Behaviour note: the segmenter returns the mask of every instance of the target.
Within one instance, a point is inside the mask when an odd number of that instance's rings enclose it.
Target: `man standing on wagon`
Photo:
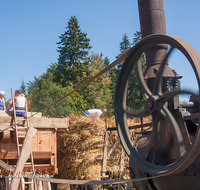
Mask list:
[[[25,110],[25,106],[27,106],[27,101],[25,97],[21,95],[21,90],[16,90],[15,93],[14,101],[15,103],[16,116],[21,117],[26,117],[26,116],[25,112],[17,112],[17,110]],[[13,104],[11,104],[9,108],[6,110],[10,110],[13,106]]]

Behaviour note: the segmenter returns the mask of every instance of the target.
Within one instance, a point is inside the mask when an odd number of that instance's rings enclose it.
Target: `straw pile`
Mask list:
[[[103,145],[104,141],[105,129],[105,119],[96,119],[96,118],[73,115],[69,117],[69,132],[63,132],[58,134],[58,169],[59,173],[58,178],[71,179],[77,179],[100,180],[101,178],[102,160],[97,158],[103,158],[103,147],[96,146],[100,144]],[[113,160],[108,160],[107,165],[107,170],[114,171],[119,171],[119,161]],[[109,133],[109,144],[114,144],[119,138],[116,130]],[[110,117],[107,121],[107,127],[115,127],[115,119]],[[121,153],[121,148],[116,148],[111,155],[116,157],[120,157]],[[129,126],[140,124],[140,119],[135,119],[133,120],[128,120]],[[139,131],[140,129],[131,130],[133,141],[136,141],[139,135],[134,134],[136,130]],[[145,122],[149,122],[149,118],[143,121]],[[129,165],[126,162],[125,165]]]

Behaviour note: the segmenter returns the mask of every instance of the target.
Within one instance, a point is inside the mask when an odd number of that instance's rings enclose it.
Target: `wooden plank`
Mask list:
[[[110,149],[107,155],[107,158],[109,158],[111,154],[116,147],[119,143],[119,141],[118,139],[115,143]]]
[[[39,151],[41,152],[34,152],[33,150],[33,157],[34,159],[43,158],[51,158],[52,154],[52,150],[51,152]]]
[[[120,157],[112,156],[114,157],[109,156],[111,157],[107,158],[107,160],[120,160],[122,158]],[[95,159],[97,160],[103,160],[103,158],[104,157],[100,156]],[[128,158],[126,157],[124,157],[124,160],[128,160]],[[102,170],[102,172],[103,172],[103,171]]]
[[[30,125],[31,127],[38,128],[57,128],[68,129],[69,125],[69,119],[67,118],[34,118],[34,117],[29,119]],[[7,116],[3,116],[1,117],[0,118],[0,130],[4,130],[10,126],[11,125],[11,121],[12,117]],[[11,130],[13,129],[9,129],[7,130]]]
[[[152,126],[154,124],[151,122],[149,123],[141,124],[133,126],[129,126],[129,130],[134,129],[146,127]]]
[[[12,167],[4,162],[5,161],[0,160],[0,166],[6,169],[7,170],[11,170],[12,172],[16,169],[13,167]]]
[[[14,148],[15,146],[15,151],[9,151],[11,150],[7,151],[4,151],[2,152],[0,157],[2,158],[0,159],[17,159],[18,158],[17,153],[17,147],[15,144]]]
[[[31,127],[40,128],[44,128],[42,127],[49,128],[68,128],[69,126],[69,119],[67,118],[30,118],[29,121],[30,119],[30,123]]]
[[[7,117],[9,116],[12,117],[13,115],[13,111],[8,111],[0,110],[0,117],[8,116]],[[32,116],[30,115],[35,115],[32,117],[41,117],[42,115],[42,113],[40,112],[36,113],[38,112],[28,112],[28,117]]]
[[[37,127],[37,124],[40,128],[44,127],[51,128],[65,128],[69,126],[69,122],[68,118],[47,118],[41,117],[41,113],[39,113],[36,115],[34,115],[37,112],[28,112],[28,116],[30,121],[33,126],[31,127]],[[11,122],[13,113],[12,111],[8,111],[0,110],[0,126],[9,126]],[[35,116],[31,117],[29,116],[33,115]]]
[[[24,167],[24,165],[28,159],[30,155],[31,149],[31,145],[36,134],[37,130],[35,128],[29,127],[27,131],[26,137],[25,137],[22,148],[21,153],[18,160],[16,165],[15,172],[14,171],[13,176],[16,176],[20,171],[21,173]],[[20,182],[20,178],[13,178],[11,183],[10,190],[14,190],[18,187]]]
[[[134,129],[146,127],[151,126],[154,124],[151,122],[149,123],[141,124],[133,126],[129,126],[129,128],[128,126],[129,130]],[[107,128],[107,131],[115,131],[118,129],[115,127],[110,127],[112,128]]]
[[[100,144],[94,144],[93,147],[98,148],[103,148],[104,146],[104,144],[102,143],[98,143]],[[108,148],[110,148],[114,146],[112,145],[111,144],[107,145]],[[121,148],[121,145],[116,145],[118,146],[115,146],[117,148]]]
[[[185,120],[198,119],[200,117],[200,113],[194,113],[196,114],[187,115],[189,116],[184,116],[183,119]]]

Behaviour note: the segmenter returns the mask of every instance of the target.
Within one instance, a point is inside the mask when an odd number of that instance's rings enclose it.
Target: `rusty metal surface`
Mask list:
[[[162,0],[138,0],[138,4],[140,20],[140,23],[142,35],[143,38],[149,35],[154,34],[166,34],[166,29],[165,18],[163,2]]]
[[[142,38],[152,34],[167,34],[166,30],[165,17],[164,11],[163,2],[162,0],[138,0],[138,5],[140,22]],[[166,53],[167,49],[167,45],[162,44],[158,44],[145,52],[146,58],[146,66],[148,67],[157,64],[161,63],[163,57]],[[170,74],[170,68],[168,71]],[[152,74],[148,74],[146,75],[150,75]]]

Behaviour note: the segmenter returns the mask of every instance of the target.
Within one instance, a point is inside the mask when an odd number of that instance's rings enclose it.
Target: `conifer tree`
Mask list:
[[[87,38],[87,34],[81,31],[80,27],[77,20],[76,16],[72,16],[70,19],[66,28],[67,29],[65,33],[60,36],[59,35],[60,42],[56,43],[59,45],[57,51],[59,52],[58,63],[58,67],[56,73],[56,79],[55,77],[56,82],[61,84],[62,86],[66,86],[71,85],[73,88],[77,81],[77,77],[81,77],[83,65],[84,64],[83,60],[88,56],[88,53],[91,48],[90,43],[89,45],[90,40],[91,39]]]
[[[129,40],[127,35],[125,33],[122,38],[122,42],[120,42],[120,47],[119,51],[120,49],[120,54],[117,54],[119,55],[115,57],[118,58],[127,51],[131,48],[131,44]],[[119,70],[120,70],[123,63],[121,63],[117,65],[117,76],[119,74]]]
[[[127,35],[125,33],[122,38],[122,43],[121,41],[119,47],[120,53],[115,57],[118,58],[127,51],[131,48],[131,44],[129,40]],[[112,73],[112,76],[115,78],[112,78],[112,82],[116,82],[115,83],[117,82],[117,78],[119,74],[120,70],[122,66],[123,62],[121,63],[119,63],[116,68],[113,68],[112,72],[116,72],[114,73],[116,74]]]
[[[26,97],[26,85],[23,79],[21,83],[20,89],[23,95],[24,94]]]

